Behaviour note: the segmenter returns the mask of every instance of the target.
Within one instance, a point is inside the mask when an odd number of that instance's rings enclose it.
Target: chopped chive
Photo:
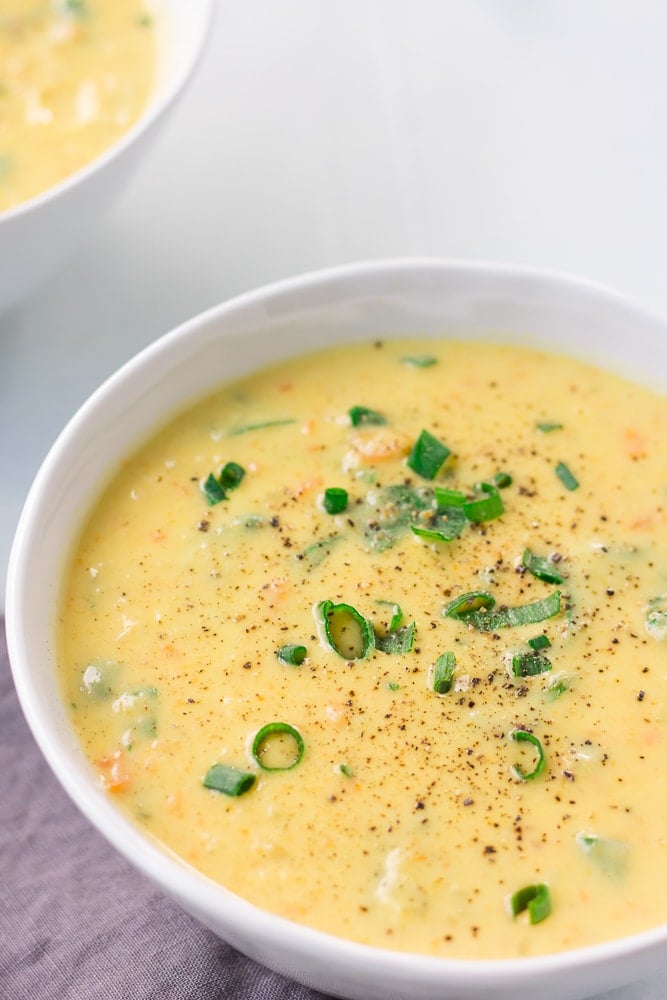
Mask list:
[[[341,657],[347,660],[363,659],[375,648],[375,636],[372,624],[353,607],[345,603],[335,604],[328,599],[318,603],[315,608],[315,616],[322,641]]]
[[[452,506],[447,508],[439,508],[437,512],[427,520],[422,520],[423,515],[414,523],[410,524],[410,528],[414,535],[428,540],[449,542],[459,537],[467,524],[467,520],[461,507]]]
[[[394,692],[400,689],[400,684],[396,682],[392,681],[391,681],[387,683],[387,687],[390,691]]]
[[[418,355],[414,356],[408,356],[401,358],[401,363],[407,367],[418,368],[425,368],[430,367],[436,364],[438,359],[436,357],[429,355]]]
[[[282,722],[273,722],[265,725],[257,732],[253,740],[251,751],[254,760],[264,771],[282,771],[291,770],[299,764],[305,751],[305,743],[299,731],[288,723]],[[279,738],[286,735],[293,744],[294,752],[290,754],[289,762],[285,764],[267,764],[265,759],[274,737]]]
[[[527,644],[535,651],[551,647],[551,643],[548,637],[544,633],[527,640]]]
[[[321,539],[308,546],[301,552],[296,554],[295,558],[300,561],[304,562],[308,570],[312,570],[321,564],[328,555],[331,549],[340,539],[341,535],[332,535],[327,538]]]
[[[282,647],[277,651],[277,655],[280,660],[286,664],[297,666],[301,665],[306,657],[307,653],[307,647],[297,644],[289,644]]]
[[[510,734],[510,738],[516,742],[527,742],[534,746],[537,752],[537,761],[533,770],[529,772],[525,772],[519,765],[513,765],[511,769],[515,777],[522,781],[530,781],[542,774],[546,767],[546,757],[540,740],[533,734],[521,729],[515,729]]]
[[[239,486],[245,475],[245,470],[242,466],[235,462],[229,461],[222,469],[220,473],[219,480],[221,487],[228,490],[236,489]]]
[[[433,490],[438,507],[442,508],[451,506],[456,507],[462,507],[467,502],[468,498],[466,494],[461,491],[451,489],[437,486]]]
[[[435,662],[432,669],[432,689],[438,694],[445,694],[449,692],[453,685],[453,679],[456,661],[455,654],[451,652],[447,652],[440,655]]]
[[[426,430],[422,430],[407,459],[407,465],[416,473],[427,479],[433,479],[451,453],[450,449]]]
[[[76,16],[80,17],[88,13],[86,0],[65,0],[65,9]]]
[[[547,597],[532,603],[517,607],[506,607],[491,613],[483,609],[465,613],[447,614],[447,607],[442,611],[445,616],[454,617],[482,632],[493,632],[500,628],[514,627],[541,622],[558,614],[560,610],[560,591],[556,591]]]
[[[532,553],[530,549],[526,548],[522,555],[522,566],[526,568],[532,575],[539,579],[549,583],[562,584],[565,578],[563,574],[551,559],[540,557]]]
[[[411,624],[382,635],[375,634],[375,645],[378,650],[387,654],[401,654],[410,652],[413,647],[416,628],[416,623],[412,622]]]
[[[341,763],[338,768],[340,774],[344,776],[349,778],[353,777],[353,773],[349,765],[345,763]]]
[[[487,592],[476,591],[460,595],[444,607],[442,614],[446,617],[451,617],[456,619],[463,618],[469,614],[483,610],[489,610],[495,606],[495,598]]]
[[[552,670],[552,666],[551,661],[546,657],[538,655],[536,652],[525,652],[517,654],[512,657],[512,672],[515,677],[520,677],[535,676]]]
[[[568,680],[562,675],[553,678],[546,688],[545,694],[550,701],[555,701],[568,691],[570,687]]]
[[[401,606],[392,601],[382,600],[378,600],[374,603],[391,608],[391,617],[387,631],[392,632],[398,628],[403,620],[403,612]]]
[[[594,834],[578,833],[575,838],[577,845],[604,874],[610,877],[616,878],[625,875],[627,868],[629,849],[627,844],[621,841],[603,837]]]
[[[325,511],[330,514],[336,514],[345,511],[348,505],[348,492],[343,488],[335,487],[325,489],[322,501],[323,506]]]
[[[208,501],[209,506],[213,506],[227,499],[227,494],[213,473],[210,473],[206,479],[201,484],[201,489]]]
[[[203,784],[206,788],[217,791],[232,797],[238,797],[251,789],[256,780],[256,776],[248,772],[243,772],[229,765],[219,763],[211,766],[203,779]]]
[[[288,425],[296,423],[296,419],[292,418],[272,420],[256,423],[241,426],[228,431],[228,436],[238,436],[253,431]]]
[[[576,490],[579,486],[579,482],[565,463],[559,462],[555,467],[556,474],[565,488],[571,491]]]
[[[348,411],[348,415],[350,419],[351,423],[354,427],[369,425],[385,425],[387,421],[386,417],[382,414],[369,408],[362,406],[353,406]]]
[[[551,912],[551,901],[548,887],[544,884],[535,884],[524,887],[513,894],[510,900],[511,913],[514,917],[527,910],[530,923],[535,925],[547,918]]]
[[[500,489],[504,489],[512,485],[513,479],[511,475],[505,472],[497,472],[492,478],[493,484]]]
[[[563,428],[563,423],[545,421],[543,422],[536,422],[536,429],[543,433],[549,433]]]
[[[491,483],[481,482],[479,486],[479,491],[488,495],[482,497],[478,497],[463,504],[463,510],[468,520],[474,523],[482,523],[496,518],[504,514],[504,505],[497,487]]]

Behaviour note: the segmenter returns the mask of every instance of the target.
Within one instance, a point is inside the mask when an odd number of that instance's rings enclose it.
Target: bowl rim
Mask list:
[[[66,194],[73,188],[86,181],[105,169],[131,146],[141,134],[150,131],[182,94],[200,62],[211,34],[215,11],[214,0],[198,0],[202,8],[200,29],[194,40],[187,60],[176,73],[166,75],[164,85],[156,87],[149,95],[146,105],[132,126],[120,135],[118,139],[87,163],[55,184],[5,210],[0,212],[0,225],[30,215],[46,205]]]
[[[323,963],[346,967],[366,979],[376,973],[390,976],[402,984],[499,986],[538,981],[549,975],[617,964],[629,955],[644,956],[667,943],[667,923],[641,932],[586,947],[537,956],[484,959],[449,958],[382,949],[329,934],[266,911],[227,890],[151,841],[150,835],[141,833],[112,803],[108,795],[101,799],[91,787],[82,787],[78,776],[68,768],[64,744],[48,714],[39,710],[24,634],[28,624],[30,579],[24,556],[32,544],[40,499],[61,462],[61,453],[84,431],[90,417],[106,397],[121,390],[127,378],[220,320],[289,295],[292,299],[312,290],[358,279],[391,278],[392,274],[432,273],[510,280],[519,279],[616,309],[667,334],[667,317],[602,284],[553,270],[487,261],[428,257],[398,257],[343,264],[276,281],[235,296],[196,315],[151,343],[120,367],[93,392],[61,431],[38,471],[20,517],[10,555],[6,597],[6,631],[11,670],[21,706],[36,741],[54,774],[81,812],[130,863],[179,902],[182,907],[206,923],[206,912],[225,910],[225,922],[232,925],[229,940],[235,945],[233,927],[241,927],[241,936],[280,942],[288,956],[320,956]],[[299,978],[294,969],[286,974]]]

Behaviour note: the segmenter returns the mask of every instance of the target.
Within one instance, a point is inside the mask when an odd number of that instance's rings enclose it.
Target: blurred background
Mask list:
[[[13,529],[30,482],[55,436],[88,394],[123,361],[176,324],[234,294],[295,273],[365,258],[416,255],[480,258],[560,269],[605,283],[667,313],[667,201],[664,196],[667,173],[667,60],[667,6],[659,0],[384,0],[218,0],[214,31],[195,79],[121,199],[77,256],[27,303],[0,317],[0,573],[3,581]]]

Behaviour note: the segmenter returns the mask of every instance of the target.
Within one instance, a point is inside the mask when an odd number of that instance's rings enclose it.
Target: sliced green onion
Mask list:
[[[526,548],[523,553],[522,558],[522,565],[533,575],[537,578],[549,583],[560,584],[564,583],[564,577],[555,564],[550,559],[540,557],[532,553],[530,549]]]
[[[305,743],[299,731],[288,723],[282,722],[272,722],[262,727],[256,734],[253,740],[251,751],[254,760],[264,771],[282,771],[291,770],[299,764],[305,751]],[[269,765],[264,760],[271,743],[283,736],[287,736],[294,746],[294,753],[290,755],[292,759],[287,764]]]
[[[419,519],[409,526],[414,535],[428,540],[448,542],[460,537],[467,523],[465,515],[460,507],[454,506],[440,509],[433,516],[426,520]]]
[[[512,484],[513,480],[512,476],[510,474],[503,472],[497,472],[492,478],[493,484],[500,489],[508,488]]]
[[[345,603],[335,604],[328,599],[316,605],[315,616],[322,641],[341,657],[347,660],[364,659],[375,647],[375,636],[372,624],[353,607]]]
[[[534,884],[522,888],[512,895],[510,901],[511,912],[514,917],[527,910],[530,923],[535,925],[547,918],[551,912],[551,901],[548,887],[544,884]]]
[[[455,654],[451,652],[447,652],[440,655],[433,666],[432,675],[432,689],[438,694],[445,694],[449,692],[453,685],[453,679],[456,662]]]
[[[560,591],[556,591],[547,597],[527,605],[516,607],[506,607],[492,613],[483,610],[475,611],[465,614],[460,613],[454,616],[478,630],[484,632],[493,632],[500,628],[521,626],[541,622],[558,614],[560,610]],[[445,609],[442,614],[447,614]]]
[[[467,502],[468,498],[466,494],[461,491],[451,489],[437,486],[434,489],[434,495],[439,508],[452,507],[462,507]]]
[[[331,549],[340,539],[341,535],[332,535],[327,538],[318,540],[305,548],[301,553],[296,554],[295,558],[305,563],[308,570],[312,570],[321,564],[328,555]]]
[[[552,645],[548,637],[544,633],[537,636],[528,640],[527,644],[535,651],[548,648]]]
[[[545,421],[536,423],[536,429],[544,433],[549,433],[563,428],[563,423]]]
[[[401,654],[410,652],[413,647],[416,628],[416,623],[412,622],[411,624],[382,635],[375,634],[375,645],[378,650],[387,654]]]
[[[400,625],[403,620],[403,612],[401,606],[392,601],[378,600],[375,603],[381,606],[385,606],[391,609],[391,617],[387,631],[390,632],[395,631]]]
[[[289,425],[298,422],[293,418],[281,419],[265,421],[241,426],[233,429],[228,432],[228,436],[237,436],[258,430]]]
[[[555,701],[570,689],[570,685],[568,679],[561,675],[553,678],[548,685],[545,692],[547,698],[551,701]]]
[[[245,470],[242,466],[235,462],[227,462],[220,472],[219,482],[223,489],[231,490],[239,486],[245,475]]]
[[[352,426],[356,427],[367,425],[385,425],[387,421],[386,417],[379,412],[363,406],[354,406],[349,409],[348,413]]]
[[[86,0],[65,0],[65,6],[66,10],[80,18],[88,13],[87,4]]]
[[[283,662],[289,665],[293,665],[298,666],[302,664],[307,654],[307,649],[304,645],[294,644],[289,644],[280,648],[277,653],[278,658]]]
[[[446,605],[442,612],[443,616],[457,619],[463,618],[472,613],[493,608],[496,602],[494,597],[487,592],[475,591],[461,595]]]
[[[237,797],[249,791],[256,781],[256,776],[248,772],[243,772],[229,765],[218,763],[210,767],[203,780],[204,787],[217,791],[232,797]]]
[[[206,480],[201,484],[201,488],[208,501],[209,506],[214,506],[228,498],[225,491],[213,473],[210,473]]]
[[[541,743],[539,739],[531,733],[521,729],[515,729],[510,734],[510,738],[516,742],[527,742],[534,746],[537,752],[537,761],[533,770],[529,772],[525,772],[519,765],[513,765],[511,769],[515,777],[522,781],[530,781],[542,774],[546,767],[546,757]]]
[[[565,488],[570,491],[576,490],[579,486],[579,482],[565,463],[559,462],[555,467],[556,474]]]
[[[407,459],[407,464],[414,472],[427,479],[433,479],[451,453],[450,449],[426,430],[422,430]]]
[[[491,483],[483,482],[479,484],[479,490],[488,495],[484,497],[476,498],[463,504],[463,510],[468,520],[474,523],[480,523],[494,519],[504,514],[504,505],[497,487]]]
[[[322,503],[325,511],[330,514],[337,514],[345,511],[348,505],[348,492],[344,488],[336,487],[325,488]]]
[[[438,359],[436,357],[429,355],[418,355],[414,356],[408,356],[401,358],[401,363],[408,367],[419,368],[425,368],[430,367],[436,364]]]
[[[387,683],[387,687],[390,691],[394,692],[400,689],[400,684],[397,682],[391,681]]]
[[[535,652],[527,652],[517,654],[512,657],[512,672],[515,677],[520,677],[535,676],[552,670],[552,665],[550,660],[546,657],[540,656]]]
[[[625,875],[627,869],[629,849],[627,844],[620,841],[591,834],[579,833],[575,838],[578,846],[605,875],[615,878]]]

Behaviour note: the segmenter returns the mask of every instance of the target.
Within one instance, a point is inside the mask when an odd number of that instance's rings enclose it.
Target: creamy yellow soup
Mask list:
[[[120,467],[93,510],[66,575],[58,655],[72,722],[101,784],[134,822],[189,864],[262,908],[357,942],[440,956],[491,958],[534,955],[575,948],[653,927],[667,918],[667,466],[667,399],[577,361],[524,348],[437,340],[387,341],[314,353],[228,385],[175,420]]]
[[[155,77],[156,51],[154,18],[141,0],[2,0],[0,7],[0,211],[4,211],[49,189],[92,161],[115,142],[134,124],[146,106]]]

